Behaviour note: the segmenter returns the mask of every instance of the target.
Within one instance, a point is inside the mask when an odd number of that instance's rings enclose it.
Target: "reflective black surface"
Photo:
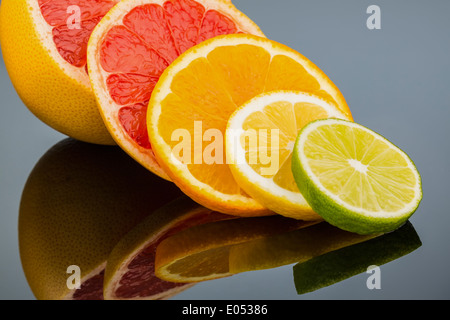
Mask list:
[[[369,30],[366,25],[368,1],[354,1],[234,0],[235,4],[258,24],[268,37],[292,47],[316,63],[340,88],[347,100],[356,121],[380,133],[404,150],[413,160],[422,176],[424,197],[420,207],[409,221],[421,244],[413,246],[414,250],[404,255],[400,254],[380,267],[381,288],[369,289],[367,285],[370,274],[356,268],[340,281],[309,293],[299,294],[297,262],[291,261],[287,264],[264,270],[248,271],[224,278],[200,283],[176,295],[173,299],[450,299],[450,261],[449,244],[448,184],[450,173],[448,169],[450,127],[447,123],[450,116],[450,23],[448,16],[450,5],[449,1],[376,1],[382,11],[381,30]],[[37,162],[52,146],[66,138],[37,120],[25,107],[16,94],[2,62],[0,66],[1,114],[0,121],[0,299],[35,299],[22,269],[18,243],[18,226],[19,206],[26,181]]]

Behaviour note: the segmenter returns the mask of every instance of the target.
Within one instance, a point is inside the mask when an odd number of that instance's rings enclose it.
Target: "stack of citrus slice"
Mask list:
[[[396,229],[412,215],[422,198],[420,175],[409,157],[383,137],[355,123],[343,95],[330,79],[311,61],[291,48],[266,38],[258,26],[227,0],[21,0],[3,0],[0,15],[0,37],[4,59],[13,83],[24,103],[43,121],[61,132],[80,140],[102,144],[117,144],[141,165],[160,177],[175,182],[160,181],[162,186],[180,189],[197,203],[188,205],[187,211],[169,212],[170,206],[151,217],[122,240],[113,251],[106,273],[105,294],[109,299],[162,297],[168,292],[152,295],[151,290],[128,290],[154,270],[152,265],[142,268],[142,263],[152,260],[160,277],[176,281],[206,279],[229,275],[228,268],[209,269],[208,274],[193,277],[192,267],[208,267],[210,254],[217,254],[215,263],[228,262],[230,245],[286,229],[314,224],[323,219],[342,229],[360,234],[375,234]],[[32,260],[26,257],[43,253],[33,249],[38,242],[47,247],[48,239],[41,238],[36,226],[47,228],[50,237],[58,232],[50,217],[43,218],[26,204],[39,200],[34,189],[29,200],[23,204],[20,224],[24,266],[28,270],[46,254]],[[89,263],[83,276],[85,288],[91,279],[103,279],[104,257],[117,238],[108,230],[105,251]],[[75,293],[49,281],[50,288],[35,287],[40,296],[75,298]],[[221,239],[221,228],[250,231],[251,224],[254,233],[228,233]],[[220,235],[208,245],[195,234]],[[202,225],[165,239],[170,233],[198,223]],[[253,218],[277,214],[310,222],[300,222],[282,217]],[[123,212],[118,212],[117,231],[126,232],[120,222]],[[58,256],[63,250],[56,245],[49,253]],[[40,277],[30,270],[31,283],[37,283]],[[164,283],[165,288],[177,290],[178,285]],[[100,297],[98,281],[92,295]],[[235,216],[254,217],[248,220],[230,219]],[[47,178],[39,172],[36,184]],[[211,225],[205,222],[229,219]],[[127,222],[134,225],[140,217]],[[277,218],[285,219],[277,226]]]

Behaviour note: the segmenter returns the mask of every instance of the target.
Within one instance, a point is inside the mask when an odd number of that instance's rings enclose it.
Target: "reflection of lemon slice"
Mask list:
[[[373,265],[380,266],[410,253],[421,246],[421,242],[419,237],[410,222],[408,222],[403,226],[395,231],[365,242],[346,247],[311,259],[294,266],[294,280],[297,292],[300,294],[308,293],[344,280],[358,274],[366,271],[368,267]]]
[[[231,116],[228,122],[226,134],[226,149],[231,171],[239,186],[247,193],[267,208],[281,215],[306,220],[316,220],[321,219],[310,207],[299,191],[291,171],[291,155],[298,133],[302,127],[314,120],[333,117],[351,120],[351,118],[338,109],[335,104],[323,98],[308,93],[289,91],[275,91],[257,96],[236,110]]]
[[[380,135],[356,123],[337,119],[316,120],[307,125],[300,133],[295,145],[292,163],[292,170],[299,189],[312,208],[328,222],[343,229],[363,234],[392,231],[400,226],[415,212],[422,198],[421,178],[413,162],[404,152]]]
[[[230,272],[235,273],[273,268],[302,261],[307,261],[313,257],[373,238],[376,235],[360,235],[342,230],[331,225],[325,222],[320,223],[304,228],[244,243],[231,247],[229,255],[229,264]]]
[[[350,116],[350,112],[343,96],[329,78],[309,60],[294,50],[268,39],[244,34],[234,34],[212,38],[188,50],[174,61],[162,74],[153,92],[148,106],[147,119],[149,138],[158,161],[170,178],[190,197],[204,206],[216,211],[243,216],[269,215],[269,211],[246,194],[235,181],[226,162],[223,140],[228,119],[237,108],[250,99],[264,92],[279,90],[299,90],[309,92],[332,100],[343,113]]]
[[[162,279],[175,282],[196,282],[215,279],[232,275],[229,269],[228,261],[230,248],[234,245],[263,237],[301,228],[314,223],[298,221],[280,216],[269,216],[271,217],[240,218],[210,223],[190,228],[169,237],[160,243],[156,252],[155,265],[156,275]]]
[[[51,148],[38,162],[31,173],[23,190],[19,215],[19,246],[22,265],[27,281],[37,299],[102,299],[103,273],[108,255],[120,238],[153,211],[181,194],[173,184],[160,179],[135,162],[117,147],[97,146],[67,139]],[[68,288],[67,281],[72,274],[67,272],[68,267],[76,264],[80,269],[81,288],[77,290]]]
[[[104,294],[105,299],[119,299],[123,300],[130,299],[165,299],[189,287],[189,284],[168,282],[155,277],[155,252],[159,243],[169,236],[188,228],[209,222],[233,218],[235,217],[213,212],[199,205],[186,197],[181,197],[156,211],[135,227],[121,239],[111,252],[105,271]]]

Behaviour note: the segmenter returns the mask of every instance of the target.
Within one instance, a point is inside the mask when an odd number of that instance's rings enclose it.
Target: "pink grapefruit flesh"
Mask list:
[[[206,10],[203,5],[193,0],[168,0],[161,5],[154,3],[146,4],[135,7],[123,18],[122,25],[113,26],[108,32],[101,45],[100,54],[100,62],[103,69],[109,74],[106,82],[109,93],[114,102],[120,106],[119,119],[120,123],[130,138],[143,148],[150,150],[151,146],[149,142],[146,124],[146,116],[147,106],[154,88],[163,71],[182,53],[193,46],[207,39],[220,35],[240,32],[235,23],[230,18],[215,10]]]
[[[86,62],[87,44],[92,31],[101,19],[119,0],[38,0],[39,6],[42,14],[45,20],[52,29],[53,40],[59,53],[67,62],[76,67],[86,68]],[[70,25],[74,20],[70,17],[77,13],[71,10],[69,6],[77,6],[80,10],[80,28],[74,28]]]

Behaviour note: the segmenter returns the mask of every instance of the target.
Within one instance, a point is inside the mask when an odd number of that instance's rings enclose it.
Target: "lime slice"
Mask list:
[[[407,223],[393,232],[359,243],[315,257],[302,263],[298,263],[293,267],[294,281],[296,289],[298,294],[305,294],[334,284],[366,271],[368,267],[373,265],[380,266],[404,256],[414,251],[422,245],[421,241],[419,237],[411,223]]]
[[[404,152],[380,135],[356,123],[338,119],[326,119],[312,122],[301,130],[296,141],[292,161],[292,170],[294,178],[300,191],[310,206],[326,221],[342,229],[361,234],[388,232],[396,229],[401,225],[415,212],[422,198],[421,178],[413,162]]]

